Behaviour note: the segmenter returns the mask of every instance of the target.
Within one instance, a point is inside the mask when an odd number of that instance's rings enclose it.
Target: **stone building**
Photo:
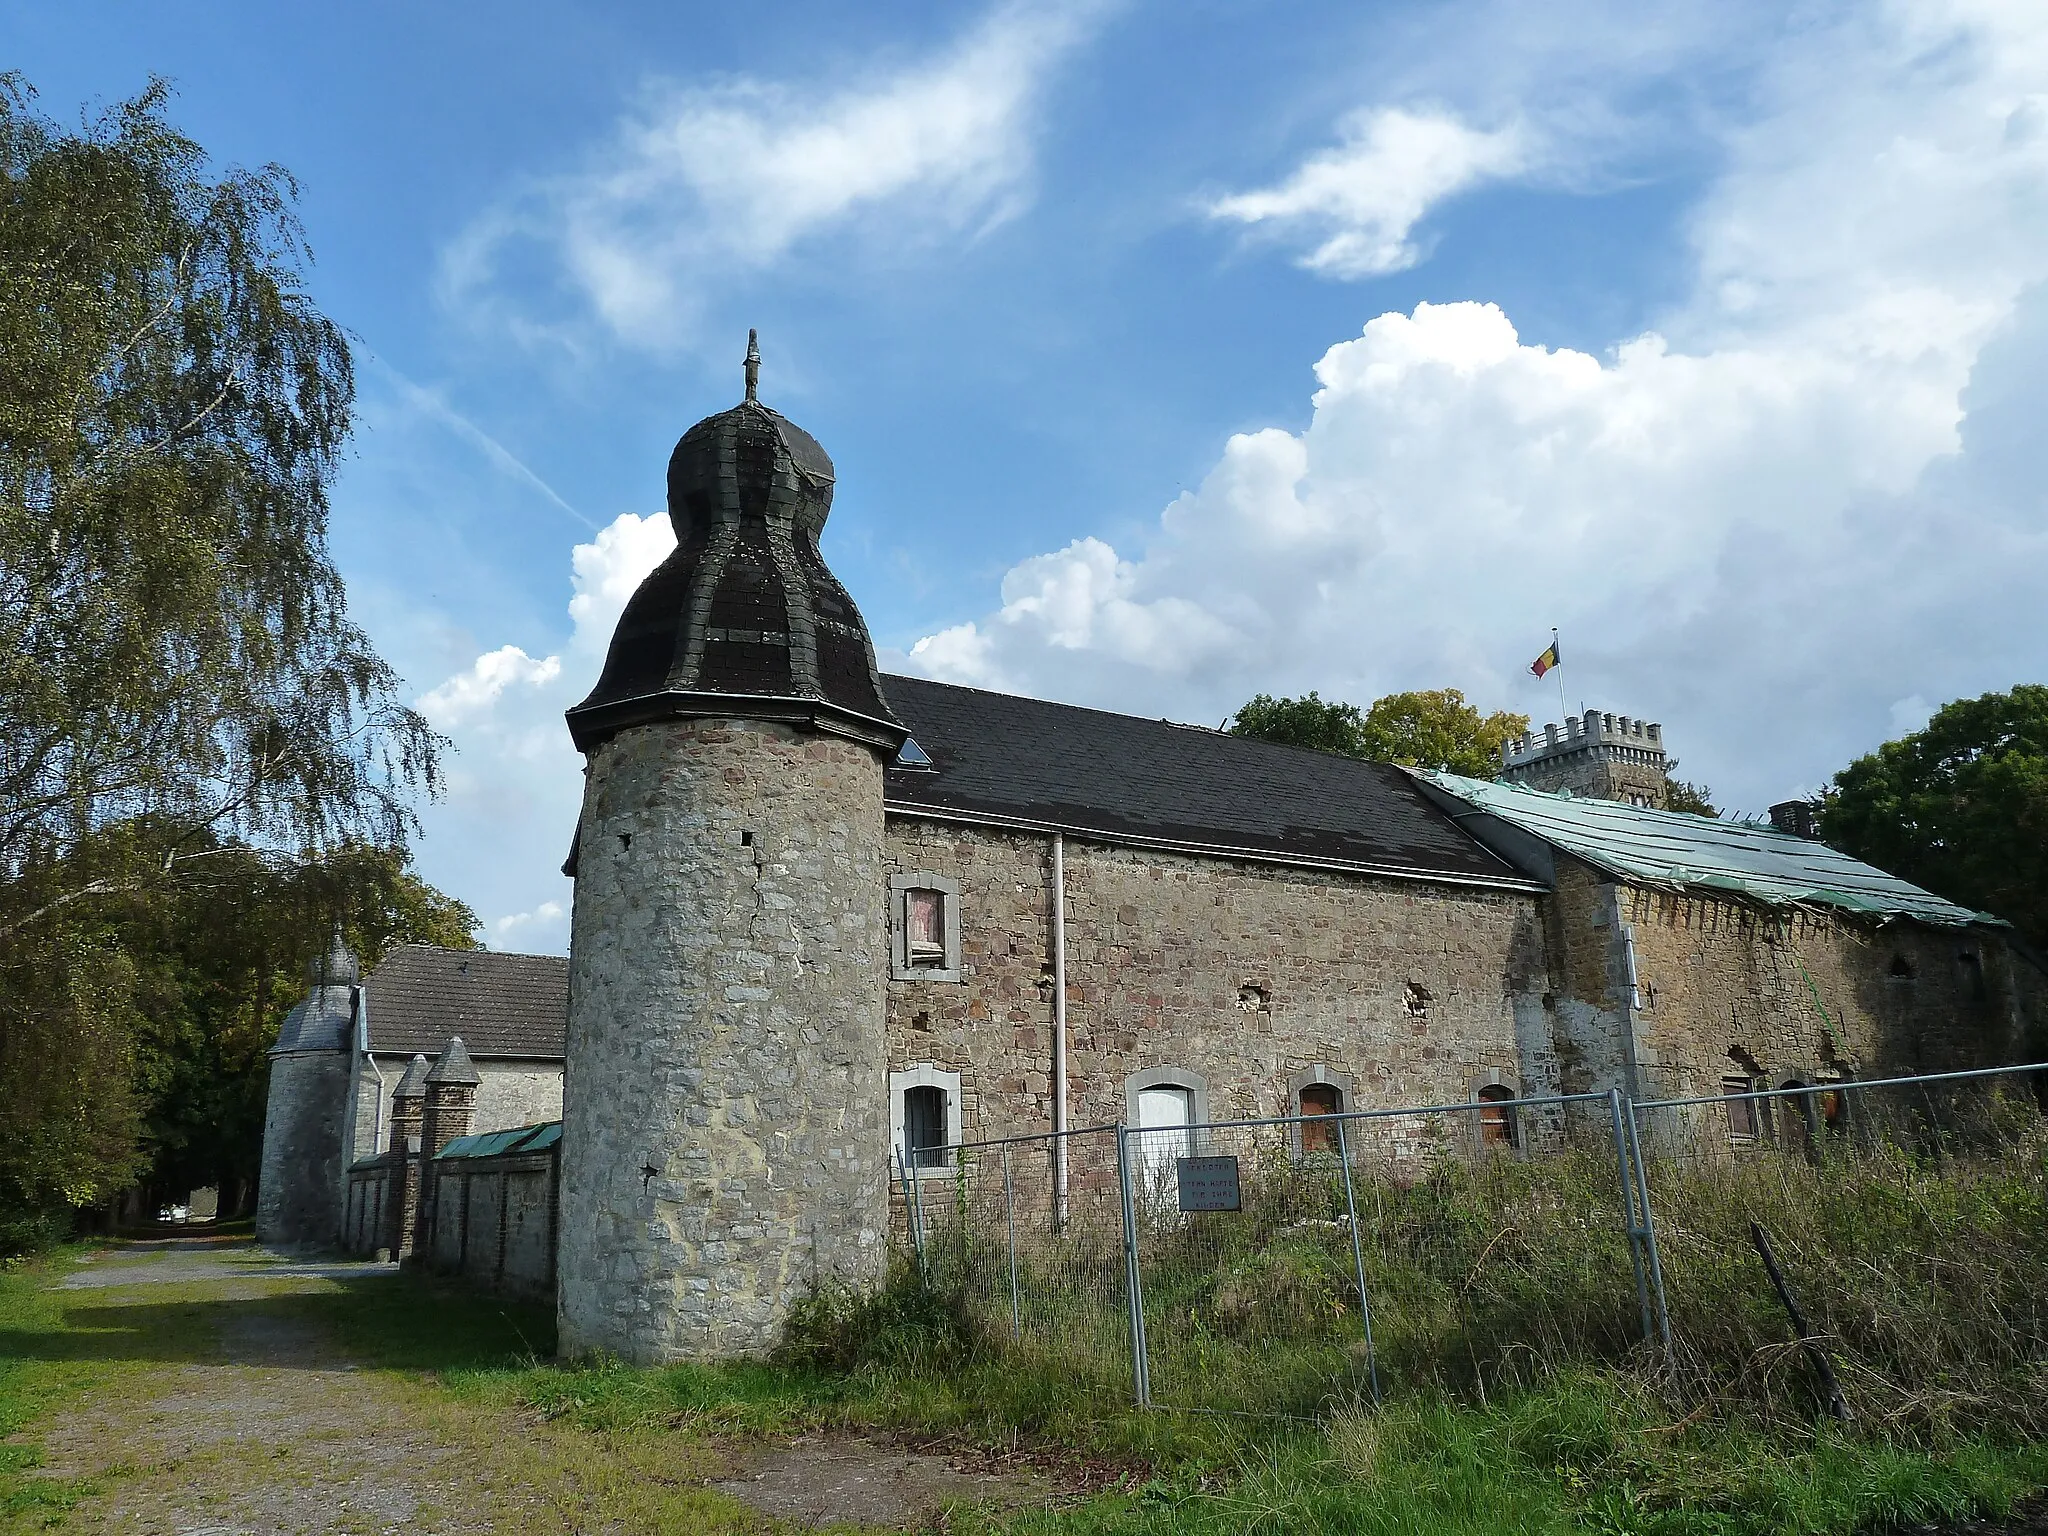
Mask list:
[[[339,941],[316,968],[307,998],[288,1014],[272,1052],[256,1225],[259,1240],[283,1246],[327,1246],[342,1232],[350,1166],[390,1149],[395,1092],[414,1057],[439,1058],[456,1035],[466,1041],[477,1074],[474,1127],[493,1131],[560,1118],[568,964],[559,957],[456,950],[420,944],[399,945],[365,978]]]
[[[1582,715],[1523,734],[1503,747],[1501,779],[1512,784],[1661,809],[1667,801],[1669,761],[1665,751],[1661,725],[1590,709]]]
[[[1172,1135],[1202,1121],[1615,1089],[1637,1097],[2025,1059],[2042,1051],[2048,982],[2000,926],[1787,831],[1665,812],[1662,728],[1596,713],[1511,746],[1500,783],[1424,774],[1173,724],[878,673],[862,618],[818,553],[835,471],[819,444],[757,400],[751,351],[745,400],[687,432],[668,466],[677,548],[626,606],[601,675],[568,724],[587,761],[584,803],[567,871],[577,879],[570,960],[401,950],[359,988],[324,979],[280,1041],[272,1096],[282,1204],[329,1188],[328,1144],[374,1154],[392,1111],[371,1083],[461,1034],[476,1062],[476,1130],[543,1119],[560,1091],[559,1197],[544,1204],[564,1350],[648,1360],[752,1354],[772,1346],[792,1303],[822,1281],[869,1282],[884,1262],[894,1164],[955,1141],[1124,1122]]]
[[[2013,957],[1999,927],[1812,843],[1665,811],[1662,728],[1596,713],[1511,748],[1504,774],[1577,788],[1577,797],[1435,777],[1186,727],[877,673],[861,617],[818,553],[835,471],[817,442],[757,401],[751,347],[745,400],[686,433],[668,466],[677,548],[627,604],[597,686],[568,716],[588,777],[577,837],[557,1292],[563,1347],[645,1360],[751,1354],[772,1346],[792,1303],[821,1281],[867,1282],[878,1273],[887,1228],[890,1162],[949,1142],[1121,1121],[1162,1133],[1206,1120],[1618,1088],[1632,1094],[1888,1068],[2016,1059],[2043,1016],[2041,977]],[[1598,805],[1613,816],[1546,818],[1542,808]]]

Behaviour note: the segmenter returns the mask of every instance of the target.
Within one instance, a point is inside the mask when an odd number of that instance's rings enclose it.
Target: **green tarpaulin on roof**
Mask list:
[[[1635,883],[1666,888],[1705,888],[1775,906],[1827,907],[1883,919],[1902,917],[1940,926],[2005,925],[2002,920],[1952,903],[1816,840],[1782,832],[1766,824],[1723,820],[1420,770],[1417,776],[1448,794],[1610,874]]]

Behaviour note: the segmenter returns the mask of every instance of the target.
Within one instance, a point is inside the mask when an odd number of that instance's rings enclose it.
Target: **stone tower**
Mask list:
[[[668,507],[678,546],[626,605],[596,688],[567,718],[588,766],[575,862],[558,1269],[560,1344],[569,1355],[605,1350],[634,1362],[742,1357],[774,1347],[791,1304],[818,1283],[874,1281],[883,1270],[888,1222],[888,1141],[884,1017],[886,942],[882,772],[906,737],[883,698],[864,621],[818,552],[834,488],[834,467],[816,440],[756,400],[758,357],[750,334],[744,402],[689,429],[668,464]]]
[[[258,1241],[277,1246],[327,1246],[340,1234],[346,1175],[344,1138],[356,1013],[358,965],[336,930],[326,956],[311,963],[307,997],[286,1016],[269,1056],[270,1074],[255,1226]]]
[[[1609,799],[1662,809],[1666,802],[1669,770],[1660,725],[1589,709],[1582,717],[1568,718],[1563,725],[1549,724],[1504,746],[1501,778],[1509,782],[1550,791],[1565,790],[1583,798]]]

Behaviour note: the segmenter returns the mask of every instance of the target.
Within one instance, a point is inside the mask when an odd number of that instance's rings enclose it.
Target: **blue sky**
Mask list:
[[[746,328],[762,330],[764,397],[819,436],[840,468],[826,554],[863,607],[888,666],[1139,713],[1215,722],[1257,690],[1368,699],[1393,688],[1459,686],[1478,703],[1556,719],[1559,694],[1523,670],[1559,626],[1566,702],[1661,719],[1685,773],[1745,810],[1809,787],[1945,700],[2048,675],[2048,540],[2038,423],[2048,378],[2048,10],[2029,0],[1864,0],[1857,4],[1075,2],[1066,4],[650,6],[1,6],[8,56],[60,117],[170,77],[177,121],[227,163],[283,162],[301,179],[317,299],[358,338],[362,425],[334,498],[333,540],[359,617],[460,750],[417,852],[422,873],[475,906],[494,947],[560,949],[569,884],[558,876],[581,785],[559,712],[590,686],[617,607],[665,548],[661,474],[676,436],[737,396]]]

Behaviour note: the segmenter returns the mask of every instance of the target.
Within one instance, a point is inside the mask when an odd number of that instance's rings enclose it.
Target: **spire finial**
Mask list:
[[[748,346],[744,364],[745,374],[745,399],[749,402],[756,402],[760,361],[760,356],[757,339],[757,330],[750,328]]]

